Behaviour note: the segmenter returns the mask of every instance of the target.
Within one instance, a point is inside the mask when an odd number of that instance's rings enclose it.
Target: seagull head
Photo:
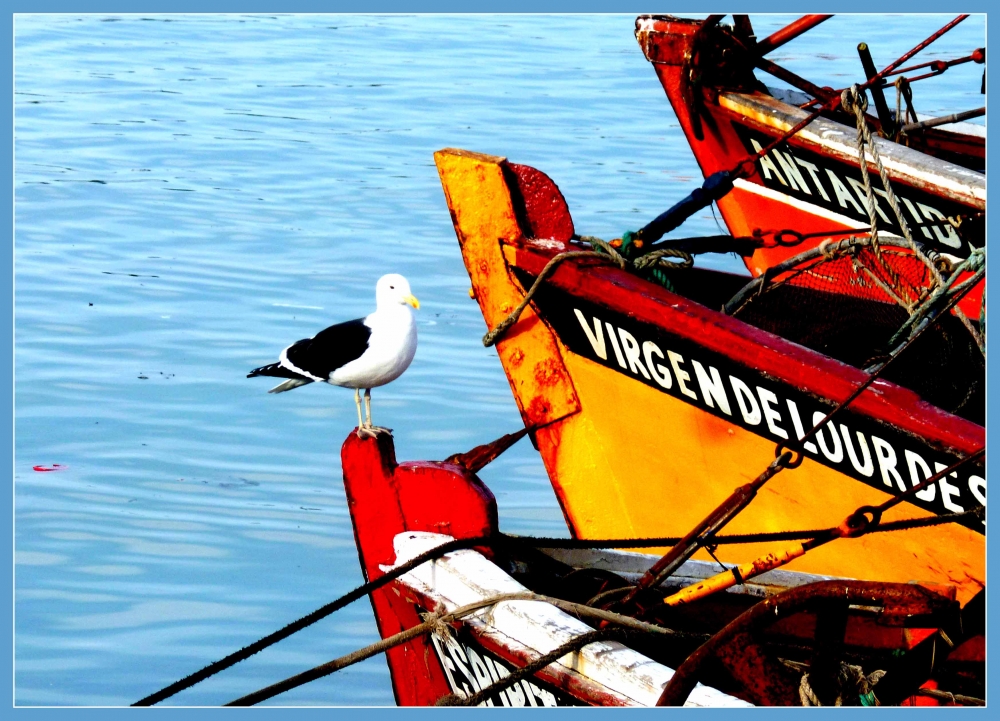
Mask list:
[[[386,274],[379,279],[376,286],[376,303],[378,308],[387,308],[398,304],[411,306],[415,309],[419,309],[419,301],[411,292],[410,286],[406,278],[398,274]]]

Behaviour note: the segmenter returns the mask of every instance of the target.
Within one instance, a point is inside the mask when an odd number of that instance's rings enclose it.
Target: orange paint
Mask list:
[[[682,536],[739,486],[756,477],[774,458],[775,442],[568,350],[530,306],[497,347],[525,422],[549,419],[534,432],[538,448],[572,534],[582,538],[602,538]],[[503,159],[446,149],[435,156],[473,287],[490,329],[506,315],[502,308],[516,306],[525,292],[509,270],[518,262],[517,244],[524,242],[503,177]],[[985,537],[957,524],[937,526],[833,541],[789,563],[789,570],[873,580],[905,582],[914,581],[957,585],[959,601],[968,601],[985,583]],[[816,529],[837,526],[859,506],[883,503],[887,494],[807,457],[799,468],[780,472],[724,531],[731,534]],[[781,549],[774,544],[721,545],[716,553],[724,562],[743,563]],[[900,504],[884,520],[926,516],[930,513],[910,504]],[[712,333],[712,324],[730,320],[705,321],[705,333]],[[934,415],[924,415],[918,423],[930,423]],[[880,389],[882,399],[894,396]],[[855,370],[843,367],[846,378]],[[710,559],[704,551],[695,558]],[[900,398],[911,397],[897,389]]]

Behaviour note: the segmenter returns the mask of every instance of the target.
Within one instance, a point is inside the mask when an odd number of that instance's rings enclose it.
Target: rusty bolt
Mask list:
[[[483,273],[487,273],[488,271],[488,265],[486,261],[482,260],[479,264],[479,270]]]

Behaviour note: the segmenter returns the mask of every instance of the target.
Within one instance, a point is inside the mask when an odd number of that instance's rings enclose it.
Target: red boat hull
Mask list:
[[[639,17],[635,34],[663,87],[704,175],[733,169],[805,118],[807,113],[767,95],[751,73],[752,57],[736,59],[741,49],[722,31],[709,36],[699,22],[665,17]],[[856,129],[821,117],[754,163],[751,177],[737,180],[733,189],[717,203],[732,236],[743,237],[792,229],[802,234],[825,233],[835,239],[837,231],[866,230],[869,220],[856,146]],[[916,241],[957,260],[968,255],[970,241],[956,231],[947,218],[972,218],[985,212],[985,180],[984,175],[885,140],[877,140],[905,219]],[[755,276],[826,239],[821,235],[796,245],[759,248],[746,262],[748,270]],[[879,230],[901,236],[900,226],[888,204],[876,166],[870,161],[867,168],[876,197]],[[979,318],[984,286],[982,282],[959,303],[963,311],[972,318]]]

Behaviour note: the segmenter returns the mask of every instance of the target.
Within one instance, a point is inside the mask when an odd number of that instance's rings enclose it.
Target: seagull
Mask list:
[[[408,368],[415,354],[417,343],[417,328],[411,308],[419,310],[419,302],[412,293],[407,279],[398,273],[381,276],[376,285],[376,310],[367,316],[330,326],[310,338],[297,341],[282,351],[277,362],[254,369],[246,377],[269,376],[289,379],[270,389],[268,393],[281,393],[314,382],[322,382],[354,389],[359,421],[358,437],[371,436],[384,429],[374,427],[371,420],[370,388],[386,384],[396,379]],[[368,421],[362,418],[360,391],[363,387]]]

